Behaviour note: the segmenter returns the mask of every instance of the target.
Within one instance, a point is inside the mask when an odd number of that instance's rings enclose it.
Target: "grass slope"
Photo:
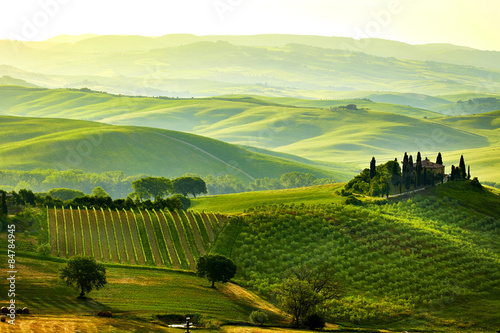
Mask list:
[[[218,284],[216,289],[212,289],[207,281],[198,277],[193,273],[141,267],[135,267],[106,264],[108,284],[103,288],[89,294],[90,299],[84,301],[76,299],[78,292],[58,279],[58,269],[64,266],[64,260],[56,259],[48,259],[31,255],[18,254],[16,268],[22,278],[16,279],[16,307],[28,307],[32,315],[28,316],[19,315],[17,319],[22,323],[26,319],[39,318],[43,321],[44,317],[49,315],[53,318],[69,316],[68,321],[77,323],[83,319],[92,320],[98,311],[109,310],[113,312],[113,322],[104,322],[119,332],[127,332],[131,331],[127,324],[133,327],[144,325],[154,332],[164,332],[166,328],[154,324],[153,315],[174,314],[187,315],[202,315],[205,319],[215,319],[225,322],[246,322],[251,311],[260,308],[272,314],[273,321],[279,319],[278,312],[275,307],[259,298],[254,294],[233,284],[223,285]],[[2,305],[9,303],[6,295],[2,295],[0,299]],[[2,289],[7,288],[7,280],[1,282]],[[7,247],[1,246],[5,252]]]
[[[302,203],[311,205],[314,204],[340,203],[344,199],[335,195],[335,191],[341,189],[344,184],[333,184],[329,185],[325,185],[301,188],[269,191],[243,192],[243,193],[201,197],[196,199],[192,199],[191,209],[198,211],[216,211],[225,214],[241,213],[250,208],[254,208],[260,206],[276,204],[298,204]]]
[[[37,168],[70,169],[80,169],[86,171],[99,172],[111,170],[118,170],[130,175],[143,173],[168,177],[177,177],[189,172],[204,176],[210,174],[215,176],[231,174],[247,182],[255,178],[278,177],[282,174],[291,171],[311,172],[320,177],[346,178],[344,174],[337,175],[334,170],[328,170],[319,166],[315,167],[290,160],[251,152],[242,148],[215,140],[186,133],[139,127],[113,126],[92,122],[58,119],[8,117],[0,117],[1,135],[0,156],[4,168],[26,170]]]
[[[230,219],[215,245],[216,251],[232,257],[239,267],[239,282],[272,297],[274,288],[285,276],[287,269],[305,262],[326,263],[335,268],[338,277],[346,286],[346,297],[339,302],[334,302],[327,315],[334,323],[355,324],[382,329],[416,331],[462,331],[473,332],[494,331],[500,323],[494,309],[498,308],[500,291],[500,256],[498,235],[500,231],[500,196],[486,190],[480,191],[466,182],[449,182],[411,197],[392,199],[385,205],[367,204],[361,207],[345,205],[309,203],[304,195],[305,206],[291,199],[287,204],[275,204],[253,210],[237,218]],[[262,193],[261,200],[271,197],[272,193]],[[226,203],[227,210],[233,210],[229,199]]]

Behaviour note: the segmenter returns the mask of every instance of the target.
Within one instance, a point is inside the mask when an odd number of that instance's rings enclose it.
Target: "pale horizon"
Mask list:
[[[192,34],[200,36],[223,35],[251,35],[274,34],[309,35],[329,37],[376,38],[395,41],[413,45],[432,44],[451,44],[483,50],[500,50],[500,39],[495,35],[500,29],[500,22],[497,18],[500,4],[489,0],[480,0],[473,3],[444,0],[438,2],[427,0],[416,2],[408,0],[355,0],[348,3],[336,0],[327,1],[275,0],[221,0],[170,2],[151,0],[142,1],[140,6],[136,2],[111,0],[104,2],[90,0],[85,2],[74,0],[29,0],[21,2],[0,3],[0,39],[11,39],[27,41],[42,41],[63,35],[77,36],[89,34],[106,35],[135,35],[149,37],[156,37],[173,34]]]

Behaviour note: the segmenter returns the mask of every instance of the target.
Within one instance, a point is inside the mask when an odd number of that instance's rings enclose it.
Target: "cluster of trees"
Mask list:
[[[207,184],[208,193],[213,195],[218,194],[238,193],[248,191],[254,191],[273,190],[286,189],[310,186],[328,184],[333,183],[333,180],[326,178],[318,178],[311,173],[295,172],[289,172],[281,175],[281,178],[268,178],[268,177],[257,179],[245,186],[243,182],[239,181],[236,177],[230,175],[215,177],[210,175],[204,178]]]
[[[411,189],[429,185],[434,186],[437,181],[443,183],[446,176],[443,171],[436,172],[426,167],[430,161],[426,158],[423,162],[420,151],[417,153],[416,162],[414,163],[412,155],[408,155],[405,151],[401,167],[396,159],[377,167],[375,157],[373,157],[370,163],[370,168],[365,169],[358,175],[353,178],[345,187],[343,194],[348,195],[352,193],[358,193],[372,196],[387,195],[391,192],[395,192],[399,190],[399,194],[403,192],[403,186],[406,191]],[[467,169],[462,154],[458,167],[452,165],[450,174],[447,180],[461,180],[470,179],[470,165]],[[438,153],[435,164],[444,166],[441,153]]]
[[[93,188],[92,195],[87,195],[81,191],[63,188],[55,189],[50,190],[47,194],[35,194],[30,190],[22,189],[18,193],[14,191],[10,192],[10,196],[7,199],[7,192],[0,190],[2,194],[2,210],[5,210],[5,217],[9,211],[9,206],[11,212],[21,211],[20,207],[26,206],[51,207],[86,207],[118,209],[124,209],[128,210],[133,209],[167,209],[171,211],[182,210],[187,210],[191,203],[189,199],[179,193],[167,198],[158,197],[153,201],[149,199],[143,201],[129,197],[125,199],[113,199],[100,187]],[[0,220],[4,216],[0,214]]]
[[[354,193],[358,193],[373,196],[388,195],[391,189],[391,185],[394,187],[399,186],[401,182],[401,167],[397,161],[390,161],[382,165],[376,166],[376,160],[373,158],[370,164],[370,169],[365,169],[346,184],[343,194],[348,195]]]
[[[123,172],[117,171],[109,171],[101,173],[87,173],[80,170],[69,170],[61,171],[50,169],[37,169],[30,171],[0,170],[0,188],[9,192],[14,191],[18,192],[22,189],[32,190],[34,192],[43,193],[55,188],[65,188],[76,189],[88,194],[96,187],[102,187],[111,197],[115,198],[126,197],[131,191],[131,185],[133,181],[145,177],[145,175],[126,176]]]
[[[164,197],[170,194],[181,194],[185,196],[191,195],[195,197],[198,195],[207,193],[211,195],[237,193],[248,191],[275,190],[333,183],[334,181],[328,178],[318,178],[311,173],[295,172],[284,173],[280,178],[262,178],[246,184],[231,175],[227,175],[215,177],[210,175],[204,177],[193,174],[186,174],[181,177],[171,180],[161,177],[152,177],[145,175],[126,176],[122,171],[111,171],[100,173],[87,173],[80,170],[67,170],[63,171],[36,169],[31,171],[0,170],[0,188],[9,192],[18,192],[23,189],[30,190],[36,193],[46,193],[55,198],[65,201],[73,198],[61,197],[63,194],[54,195],[47,193],[53,189],[70,189],[78,191],[78,196],[82,196],[82,193],[93,195],[92,191],[97,187],[102,188],[105,193],[113,198],[125,198],[130,195],[132,199],[147,200],[153,200],[157,197]],[[68,192],[70,196],[75,195]]]
[[[189,177],[185,176],[172,180],[162,177],[150,177],[142,178],[132,182],[132,188],[134,191],[127,197],[142,200],[152,199],[156,200],[167,196],[171,194],[180,194],[186,197],[190,194],[196,198],[196,195],[207,193],[206,183],[199,177]]]

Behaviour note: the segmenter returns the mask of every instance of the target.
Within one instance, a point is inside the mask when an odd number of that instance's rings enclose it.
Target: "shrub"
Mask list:
[[[30,312],[29,308],[25,307],[22,309],[22,313],[25,314],[29,314]]]
[[[470,181],[470,185],[474,188],[481,189],[483,188],[477,177],[474,177],[473,180]]]
[[[363,202],[355,197],[355,196],[352,195],[346,198],[348,199],[345,200],[345,204],[348,205],[362,206],[363,204]]]
[[[208,319],[204,321],[204,327],[207,329],[219,329],[222,324],[222,321],[215,319]]]
[[[315,313],[315,314],[308,315],[304,320],[304,325],[313,330],[319,329],[323,329],[325,326],[325,322],[324,317],[320,315]]]
[[[261,326],[265,325],[264,324],[268,319],[268,315],[264,312],[260,310],[255,310],[257,311],[254,311],[250,314],[249,319],[252,323]]]
[[[44,256],[46,256],[50,255],[51,251],[51,247],[49,243],[45,243],[38,246],[36,251],[40,254]]]

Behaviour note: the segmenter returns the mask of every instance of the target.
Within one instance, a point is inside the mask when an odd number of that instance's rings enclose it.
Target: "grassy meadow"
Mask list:
[[[93,148],[89,158],[80,159],[57,152],[66,148],[55,138],[26,127],[21,121],[16,123],[12,117],[3,137],[6,143],[16,141],[17,145],[5,147],[4,154],[10,154],[5,164],[10,168],[28,168],[25,156],[26,151],[33,152],[46,168],[51,167],[45,160],[65,164],[70,168],[82,168],[93,171],[106,171],[119,163],[126,173],[159,173],[178,176],[187,172],[220,175],[216,170],[222,170],[247,181],[249,177],[275,176],[291,170],[309,171],[321,177],[327,174],[337,181],[348,181],[357,171],[351,167],[352,163],[364,166],[371,155],[380,161],[399,158],[403,151],[413,152],[420,151],[431,159],[440,151],[452,159],[466,152],[476,174],[482,180],[499,181],[495,168],[497,156],[494,152],[498,144],[498,112],[456,117],[444,116],[428,110],[402,105],[372,102],[365,100],[312,100],[235,95],[196,99],[173,99],[128,97],[95,92],[63,89],[50,90],[3,86],[0,90],[0,109],[7,115],[88,119],[120,125],[148,126],[186,131],[200,135],[204,138],[173,132],[168,134],[175,142],[165,137],[165,132],[150,129],[126,126],[111,127],[96,123],[83,123],[27,118],[26,122],[45,121],[44,126],[53,133],[82,126],[88,128],[88,134],[104,140],[100,146]],[[207,138],[248,147],[254,147],[301,157],[300,163],[280,160],[267,156],[252,154]],[[81,134],[68,132],[61,136],[70,148],[85,139]],[[160,158],[143,147],[154,147],[161,149],[158,153],[174,162],[167,168],[160,168]],[[127,155],[137,156],[137,160],[146,161],[141,168],[119,161]],[[179,145],[179,139],[201,148],[225,162],[216,161],[190,146]],[[340,105],[358,104],[358,110],[335,109]],[[183,156],[173,158],[181,149],[189,151]],[[70,166],[64,159],[77,161]],[[111,154],[112,159],[101,158],[105,154]],[[270,155],[264,150],[259,150],[263,155]],[[271,168],[268,163],[281,165]],[[331,163],[321,165],[316,161]],[[29,137],[33,141],[21,141]]]
[[[156,129],[128,126],[115,126],[92,122],[61,119],[10,117],[2,116],[0,120],[1,135],[0,156],[4,169],[29,170],[36,168],[64,170],[69,169],[78,169],[90,172],[101,172],[118,169],[128,175],[147,174],[169,177],[178,177],[186,173],[205,175],[211,174],[215,176],[230,174],[247,183],[257,178],[270,177],[278,178],[284,173],[292,171],[310,172],[320,177],[327,177],[344,181],[352,171],[339,173],[313,162],[309,164],[283,158],[252,152],[243,148],[212,139],[186,133]]]

